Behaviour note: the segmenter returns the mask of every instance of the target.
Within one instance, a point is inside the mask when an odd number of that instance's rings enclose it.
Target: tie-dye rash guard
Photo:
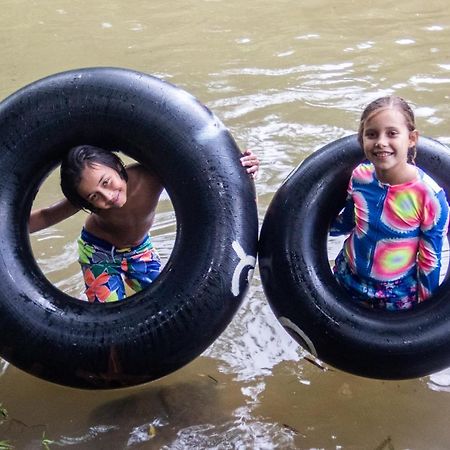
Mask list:
[[[382,300],[376,306],[388,309],[401,309],[411,307],[414,302],[424,300],[429,297],[438,286],[440,273],[442,244],[447,232],[449,209],[444,191],[434,180],[419,168],[417,170],[418,175],[415,180],[398,185],[382,184],[376,177],[374,166],[370,163],[362,163],[354,170],[349,184],[347,201],[344,210],[333,223],[330,232],[333,236],[350,233],[340,253],[336,259],[335,274],[338,281],[357,297]]]

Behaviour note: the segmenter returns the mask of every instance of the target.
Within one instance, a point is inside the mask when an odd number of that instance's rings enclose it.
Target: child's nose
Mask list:
[[[387,142],[385,138],[385,136],[380,136],[377,141],[376,146],[379,147],[383,147],[387,146]]]
[[[100,191],[100,193],[104,201],[110,201],[113,197],[113,192],[107,189],[103,188]]]

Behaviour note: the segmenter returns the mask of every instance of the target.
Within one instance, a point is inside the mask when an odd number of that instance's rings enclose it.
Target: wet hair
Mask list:
[[[358,132],[358,140],[362,148],[363,146],[363,136],[365,123],[377,112],[383,109],[396,109],[404,115],[407,127],[410,132],[416,129],[414,113],[409,104],[402,98],[398,96],[392,95],[379,98],[371,102],[364,110],[361,116]],[[416,152],[417,154],[416,145],[408,149],[408,162],[415,165]]]
[[[82,177],[82,173],[86,166],[93,167],[96,165],[104,165],[116,171],[123,180],[128,181],[128,176],[123,161],[114,153],[102,148],[89,145],[80,145],[70,149],[62,160],[60,171],[60,183],[62,191],[66,198],[75,206],[90,211],[95,212],[95,208],[84,198],[78,192],[78,187]]]

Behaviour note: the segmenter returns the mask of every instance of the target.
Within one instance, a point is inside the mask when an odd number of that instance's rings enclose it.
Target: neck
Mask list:
[[[406,183],[415,180],[417,177],[417,171],[416,167],[410,164],[406,164],[404,170],[399,170],[397,167],[396,170],[378,170],[375,168],[376,175],[379,181],[386,184],[392,185],[396,185]]]

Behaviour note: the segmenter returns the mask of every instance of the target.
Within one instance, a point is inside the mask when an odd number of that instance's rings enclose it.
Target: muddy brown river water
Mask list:
[[[185,89],[214,111],[230,130],[241,148],[251,147],[260,157],[261,169],[256,184],[260,224],[273,195],[291,170],[310,154],[332,140],[356,132],[360,111],[370,100],[388,93],[397,93],[413,103],[420,132],[450,145],[450,17],[446,0],[355,1],[249,0],[88,1],[84,0],[2,0],[0,20],[0,99],[43,76],[69,69],[94,66],[121,66],[156,75]],[[0,404],[7,417],[0,417],[0,448],[8,443],[17,449],[66,448],[75,449],[119,449],[124,448],[187,449],[445,449],[450,448],[450,371],[406,381],[382,381],[356,377],[330,367],[320,368],[307,360],[302,350],[279,325],[268,306],[257,270],[247,297],[225,332],[204,354],[179,371],[147,385],[115,391],[83,391],[56,385],[34,378],[1,360],[0,367]],[[84,218],[80,213],[74,218],[31,237],[36,259],[50,280],[63,290],[77,297],[83,289],[74,244]],[[175,217],[169,198],[163,194],[152,235],[165,261],[169,257],[176,233]],[[47,204],[60,198],[57,172],[44,183],[36,204]],[[331,242],[332,252],[339,244]]]

